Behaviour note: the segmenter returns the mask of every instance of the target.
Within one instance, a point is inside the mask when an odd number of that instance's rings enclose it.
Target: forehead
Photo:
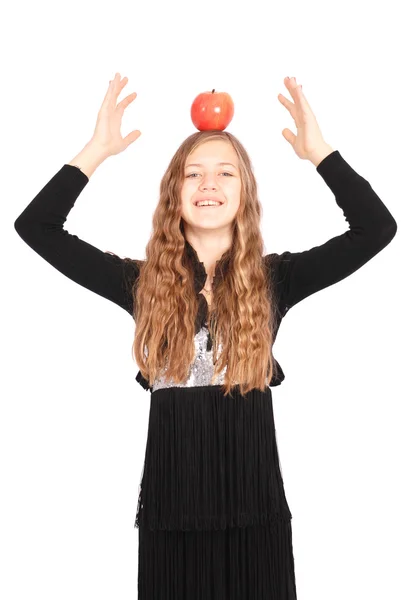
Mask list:
[[[196,148],[187,158],[185,162],[185,166],[189,166],[193,165],[201,167],[202,166],[222,166],[231,164],[234,168],[238,168],[238,158],[234,149],[230,143],[219,140],[212,141],[206,142]]]

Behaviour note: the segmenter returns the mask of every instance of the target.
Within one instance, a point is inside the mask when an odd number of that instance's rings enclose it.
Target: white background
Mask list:
[[[332,193],[310,162],[300,160],[281,133],[285,126],[296,132],[292,118],[276,97],[280,92],[288,96],[283,77],[295,75],[312,107],[327,142],[369,183],[400,223],[400,42],[395,3],[338,2],[328,6],[313,2],[270,4],[259,2],[89,2],[52,3],[43,1],[8,4],[1,37],[2,75],[2,199],[1,208],[2,306],[2,378],[0,426],[0,565],[0,595],[2,599],[130,600],[137,597],[137,535],[134,520],[146,442],[150,396],[134,379],[138,370],[131,356],[135,324],[124,310],[69,280],[31,250],[16,234],[13,222],[56,172],[79,152],[92,136],[101,102],[116,71],[130,78],[119,99],[136,90],[138,96],[123,115],[123,135],[138,128],[143,135],[123,153],[106,160],[91,177],[68,217],[65,228],[100,249],[143,260],[163,174],[175,150],[194,130],[189,109],[197,93],[213,89],[231,94],[236,114],[227,129],[243,142],[253,162],[263,209],[263,235],[267,253],[309,249],[349,229]],[[273,388],[277,436],[287,498],[293,515],[293,542],[299,600],[371,600],[400,597],[400,424],[399,281],[400,233],[388,246],[349,278],[308,298],[292,309],[283,321],[273,350],[287,377],[281,386]]]

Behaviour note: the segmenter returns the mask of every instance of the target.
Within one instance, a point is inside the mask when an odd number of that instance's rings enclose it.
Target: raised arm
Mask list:
[[[323,244],[304,251],[293,253],[287,250],[280,255],[272,254],[268,256],[276,276],[276,282],[280,312],[284,316],[289,309],[306,297],[339,281],[353,273],[389,244],[395,235],[397,226],[394,218],[368,182],[354,170],[343,158],[339,152],[326,143],[311,107],[295,77],[287,78],[284,82],[293,102],[281,94],[277,97],[294,120],[297,130],[297,136],[287,128],[282,131],[284,138],[288,141],[299,158],[310,161],[334,194],[337,204],[342,210],[349,227],[346,232],[329,240]]]
[[[98,115],[95,130],[91,140],[77,156],[61,168],[30,203],[15,221],[14,226],[21,238],[38,254],[63,274],[82,286],[119,305],[132,315],[133,311],[131,288],[138,275],[141,261],[135,261],[104,252],[64,229],[64,223],[75,202],[97,167],[108,157],[122,152],[142,134],[139,130],[134,130],[124,138],[121,135],[121,123],[124,110],[136,97],[135,91],[116,105],[119,94],[128,81],[126,77],[122,79],[118,72],[109,85]]]
[[[65,164],[51,179],[30,203],[16,220],[14,226],[20,237],[38,254],[59,271],[75,282],[122,307],[131,314],[133,309],[126,281],[133,280],[139,273],[139,268],[135,269],[135,263],[127,263],[117,256],[104,252],[64,229],[64,224],[69,213],[89,179],[78,167]]]
[[[280,303],[283,315],[292,307],[305,298],[347,277],[364,265],[390,243],[397,231],[397,224],[394,218],[368,182],[352,168],[337,150],[327,156],[317,165],[316,169],[333,193],[337,204],[343,211],[344,216],[349,225],[348,230],[320,245],[301,252],[286,251],[276,256],[277,280],[280,293]]]

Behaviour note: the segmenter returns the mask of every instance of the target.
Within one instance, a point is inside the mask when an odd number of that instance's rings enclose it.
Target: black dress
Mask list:
[[[173,385],[161,375],[151,388],[139,371],[136,379],[151,395],[147,442],[135,523],[139,531],[138,600],[296,600],[296,591],[291,522],[292,517],[285,493],[276,440],[271,389],[283,381],[285,375],[276,359],[274,378],[264,391],[252,389],[244,399],[235,385],[232,395],[224,397],[221,385],[225,373],[212,385],[211,339],[206,326],[207,302],[200,292],[208,276],[194,249],[186,240],[185,253],[194,271],[195,290],[199,298],[195,340],[196,356],[187,381]],[[323,244],[301,252],[272,253],[264,257],[274,282],[274,298],[280,316],[274,334],[275,339],[281,320],[289,309],[308,296],[349,276],[389,244],[398,229],[394,218],[366,180],[353,170],[337,151],[333,151],[315,168],[331,190],[349,225],[346,231]],[[15,221],[15,230],[31,248],[67,277],[120,306],[133,318],[132,285],[139,273],[142,261],[127,260],[94,247],[63,229],[66,218],[89,179],[79,168],[65,164],[35,197]],[[215,280],[224,275],[225,261],[216,262]]]

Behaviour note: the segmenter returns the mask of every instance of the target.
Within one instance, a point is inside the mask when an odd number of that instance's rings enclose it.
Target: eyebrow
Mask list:
[[[233,167],[235,169],[237,169],[237,167],[231,163],[227,162],[220,162],[216,164],[220,166],[227,165],[229,165]],[[191,166],[202,167],[203,165],[199,163],[191,163],[187,165],[186,165],[185,169],[186,168]]]

